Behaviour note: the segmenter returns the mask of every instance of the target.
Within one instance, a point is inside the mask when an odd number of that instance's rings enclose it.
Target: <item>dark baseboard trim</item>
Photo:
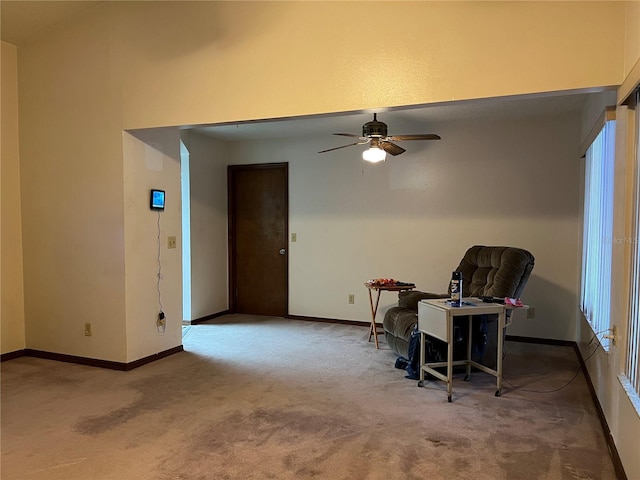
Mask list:
[[[170,349],[142,358],[132,362],[127,363],[125,370],[129,371],[130,370],[137,368],[141,366],[169,356],[184,351],[183,345],[179,345]]]
[[[204,322],[210,320],[229,314],[230,312],[229,310],[225,310],[217,313],[212,314],[193,320],[191,320],[190,325],[196,325]]]
[[[25,350],[26,349],[21,349],[23,350],[19,350],[12,352],[5,353],[0,355],[0,362],[2,362],[10,360],[21,357],[26,355]]]
[[[32,349],[26,349],[25,354],[26,356],[44,359],[77,364],[122,371],[126,370],[126,363],[104,360],[90,358],[38,350]]]
[[[182,344],[170,349],[127,363],[104,360],[56,353],[32,349],[25,349],[21,351],[2,355],[2,361],[8,360],[24,356],[84,365],[121,371],[127,371],[132,370],[141,366],[182,351],[184,350]]]
[[[577,342],[573,341],[547,339],[528,337],[513,336],[507,335],[506,340],[518,342],[553,345],[558,346],[569,346],[573,348],[576,354],[581,369],[585,377],[595,409],[597,413],[605,438],[610,455],[614,468],[617,480],[628,480],[625,472],[618,452],[607,422],[585,363]]]
[[[563,346],[576,347],[576,342],[572,341],[541,338],[506,335],[505,340],[510,341],[526,343],[541,344],[553,345],[558,346]]]
[[[345,320],[330,318],[314,317],[286,314],[283,318],[297,320],[319,322],[361,326],[369,326],[371,322]],[[190,325],[194,325],[226,315],[234,313],[229,310],[227,310],[203,317],[190,321]],[[381,327],[381,323],[377,325]]]
[[[296,315],[286,315],[285,318],[290,319],[296,320],[309,321],[329,323],[333,323],[346,325],[367,326],[367,327],[371,325],[371,322],[345,320],[328,318],[316,317],[312,317]]]
[[[574,342],[574,348],[582,371],[585,377],[598,416],[601,424],[607,445],[613,464],[617,480],[628,480],[620,457],[603,410],[596,393],[593,383],[591,379],[585,362],[578,344]]]

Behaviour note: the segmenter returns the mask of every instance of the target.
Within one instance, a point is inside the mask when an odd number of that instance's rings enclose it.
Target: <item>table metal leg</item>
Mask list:
[[[466,375],[464,379],[466,381],[470,380],[471,369],[472,351],[472,338],[473,326],[472,328],[473,317],[468,315],[468,322],[467,345],[467,353],[466,360],[467,358],[466,369]]]
[[[453,364],[452,366],[453,358],[453,318],[449,317],[447,320],[448,325],[447,340],[448,340],[447,345],[447,390],[448,402],[452,401],[453,374]]]
[[[420,355],[419,370],[420,368],[418,387],[424,387],[425,373],[424,368],[425,360],[424,362],[425,356],[425,335],[421,330],[419,334],[420,336]]]
[[[501,396],[502,371],[503,367],[503,347],[504,339],[505,319],[506,315],[504,309],[498,316],[498,334],[497,357],[497,389],[495,393],[497,397]]]
[[[447,346],[447,357],[446,361],[427,363],[421,360],[424,371],[421,371],[419,386],[421,387],[425,372],[432,374],[438,379],[446,382],[448,403],[452,401],[453,379],[453,365],[466,365],[466,380],[470,379],[471,369],[475,368],[496,377],[497,388],[494,396],[501,396],[503,367],[504,334],[507,320],[504,306],[490,305],[486,306],[480,305],[473,309],[480,315],[485,314],[498,314],[497,328],[498,333],[496,369],[490,368],[472,359],[473,346],[473,316],[477,313],[470,314],[468,309],[457,309],[446,306],[445,302],[432,300],[434,301],[423,301],[426,305],[424,309],[422,303],[419,304],[419,314],[418,323],[421,334],[434,336],[446,342]],[[467,315],[467,335],[466,360],[454,360],[454,317],[463,317]],[[434,369],[445,366],[447,370],[446,374]],[[421,344],[425,343],[422,336]],[[424,351],[421,348],[421,356]]]

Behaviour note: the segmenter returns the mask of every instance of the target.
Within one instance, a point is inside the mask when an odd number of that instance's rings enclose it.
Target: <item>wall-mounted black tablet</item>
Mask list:
[[[152,189],[150,192],[150,208],[153,210],[164,210],[165,204],[165,190]]]

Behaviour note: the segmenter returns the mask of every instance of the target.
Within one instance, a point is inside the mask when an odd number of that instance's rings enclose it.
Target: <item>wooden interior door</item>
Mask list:
[[[228,166],[229,216],[230,304],[230,312],[275,316],[287,316],[288,309],[288,163],[278,164],[246,165]]]

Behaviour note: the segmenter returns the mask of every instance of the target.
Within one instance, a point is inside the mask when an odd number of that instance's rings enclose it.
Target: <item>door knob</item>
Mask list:
[[[282,249],[279,250],[279,254],[281,255],[285,255],[286,251],[283,247]]]

